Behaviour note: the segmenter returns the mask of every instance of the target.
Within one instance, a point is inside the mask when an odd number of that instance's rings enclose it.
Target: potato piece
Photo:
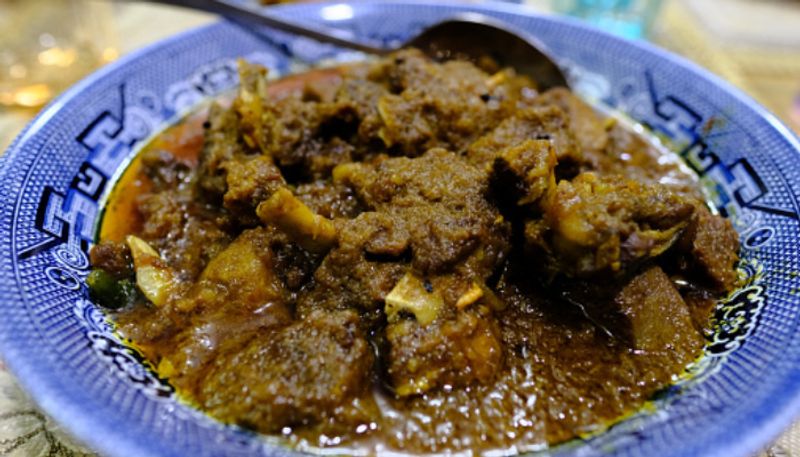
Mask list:
[[[729,291],[736,287],[738,279],[736,264],[739,259],[738,254],[739,243],[738,236],[730,221],[717,215],[713,215],[705,208],[699,208],[678,244],[681,250],[687,258],[683,262],[687,270],[699,272],[707,277],[716,291]]]
[[[634,349],[650,352],[672,351],[682,363],[689,361],[699,350],[702,345],[702,338],[693,326],[688,306],[667,276],[660,267],[654,266],[634,277],[620,292],[615,299],[622,313],[627,319],[630,325],[630,337]]]
[[[210,261],[190,290],[175,303],[176,307],[182,311],[186,312],[198,309],[218,309],[226,306],[240,310],[255,310],[267,303],[283,303],[283,285],[273,270],[274,253],[269,247],[270,237],[268,229],[257,228],[244,231],[241,235]]]

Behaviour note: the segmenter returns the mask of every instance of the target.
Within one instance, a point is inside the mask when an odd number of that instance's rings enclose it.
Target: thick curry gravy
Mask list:
[[[242,88],[230,106],[215,106],[162,133],[132,164],[110,198],[93,261],[106,285],[134,281],[138,287],[120,309],[109,301],[108,287],[95,289],[95,299],[111,308],[120,332],[134,341],[183,398],[217,418],[306,446],[339,447],[346,453],[478,451],[537,449],[595,431],[642,404],[700,354],[711,305],[734,286],[738,241],[730,223],[708,212],[695,180],[630,128],[603,117],[562,88],[539,94],[531,82],[508,71],[489,74],[464,62],[433,63],[412,50],[378,62],[315,72],[268,84],[262,69],[242,64]]]

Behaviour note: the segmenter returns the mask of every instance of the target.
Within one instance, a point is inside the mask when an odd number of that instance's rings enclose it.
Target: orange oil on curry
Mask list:
[[[150,191],[153,183],[145,174],[141,173],[141,153],[137,153],[118,180],[108,198],[101,223],[99,234],[99,240],[123,241],[128,234],[141,232],[143,220],[136,208],[136,203],[139,196]],[[203,130],[202,126],[207,117],[207,110],[203,109],[190,115],[182,121],[160,133],[142,149],[144,150],[163,149],[178,159],[183,161],[192,166],[196,165],[203,143]]]

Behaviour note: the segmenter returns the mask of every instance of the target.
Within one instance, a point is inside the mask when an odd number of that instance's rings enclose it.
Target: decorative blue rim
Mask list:
[[[92,400],[84,397],[77,386],[68,386],[58,377],[42,375],[45,368],[32,362],[31,347],[20,347],[7,332],[0,335],[0,348],[6,363],[41,407],[74,435],[102,453],[113,455],[179,455],[161,449],[158,442],[143,440],[113,426],[112,422],[88,409],[87,404]],[[794,335],[785,348],[785,353],[795,355],[795,360],[783,359],[771,367],[773,374],[750,399],[758,405],[748,411],[751,416],[737,420],[730,418],[710,435],[697,435],[695,440],[675,443],[682,455],[746,456],[754,453],[787,426],[800,410],[800,338],[796,323],[790,332]],[[155,51],[226,26],[215,24],[181,34],[133,53],[89,76],[50,104],[20,135],[0,159],[0,182],[11,182],[7,178],[10,163],[14,163],[23,152],[23,146],[61,110],[82,94],[85,90],[126,67],[131,63]],[[743,93],[699,66],[646,43],[630,43],[596,30],[593,34],[606,41],[640,49],[706,80],[747,109],[755,113],[775,131],[788,149],[800,153],[800,140],[773,115]],[[9,304],[17,304],[18,312],[24,314],[28,310],[21,293],[11,280],[14,258],[4,254],[1,261],[3,265],[0,280],[2,301],[10,308]],[[520,7],[504,4],[469,5],[468,9],[488,14],[503,16],[508,15],[536,16]],[[433,6],[421,1],[383,3],[379,5],[361,4],[360,8],[388,9],[398,5],[408,5],[440,11],[465,8],[459,3],[445,3]],[[316,18],[318,10],[335,3],[283,6],[275,9],[282,14]],[[587,28],[576,20],[540,18],[544,22],[561,22],[579,30]],[[7,189],[1,192],[5,206],[20,189]],[[271,455],[290,455],[288,450],[270,449]],[[800,306],[796,298],[792,304]],[[574,455],[582,455],[579,449]]]
[[[124,455],[133,457],[158,455],[158,449],[153,447],[153,443],[140,440],[114,429],[110,429],[106,420],[86,410],[80,402],[66,401],[61,385],[55,382],[53,378],[41,377],[38,367],[30,363],[24,352],[30,348],[15,347],[6,334],[0,334],[0,353],[4,362],[36,404],[69,432],[75,438],[90,448],[104,455]],[[116,71],[120,71],[129,64],[154,51],[192,36],[200,35],[219,24],[210,24],[186,31],[136,50],[94,72],[67,90],[52,101],[26,126],[0,158],[0,182],[6,182],[5,176],[8,169],[7,163],[13,161],[21,151],[20,145],[47,123],[69,102],[79,96],[86,89]],[[9,262],[14,259],[3,255],[3,271],[10,270]],[[17,296],[15,301],[22,304],[21,299]],[[6,291],[1,296],[7,301]]]

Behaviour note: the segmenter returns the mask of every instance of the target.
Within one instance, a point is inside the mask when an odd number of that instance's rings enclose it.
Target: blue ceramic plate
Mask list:
[[[97,308],[88,301],[84,279],[88,271],[87,251],[93,241],[102,201],[122,168],[141,145],[200,101],[229,89],[237,84],[234,59],[241,56],[284,73],[321,60],[347,60],[357,56],[301,38],[270,31],[247,32],[224,22],[170,39],[116,62],[76,86],[42,112],[0,160],[0,348],[5,361],[40,405],[80,439],[104,454],[125,457],[140,455],[185,456],[287,455],[291,452],[262,437],[218,423],[175,401],[171,387],[147,370],[139,356],[119,342]],[[495,16],[535,35],[559,58],[580,93],[626,113],[676,145],[680,153],[708,186],[720,211],[732,217],[742,237],[742,274],[749,278],[746,287],[719,305],[715,313],[716,333],[689,375],[643,410],[600,435],[551,450],[552,455],[684,456],[689,455],[745,456],[754,452],[785,427],[800,408],[800,274],[799,255],[800,143],[774,117],[727,84],[695,66],[648,45],[624,41],[570,21],[536,16],[514,5],[464,6],[400,2],[379,3],[311,4],[282,7],[278,10],[298,20],[329,23],[363,37],[390,42],[401,40],[427,24],[468,8]]]

